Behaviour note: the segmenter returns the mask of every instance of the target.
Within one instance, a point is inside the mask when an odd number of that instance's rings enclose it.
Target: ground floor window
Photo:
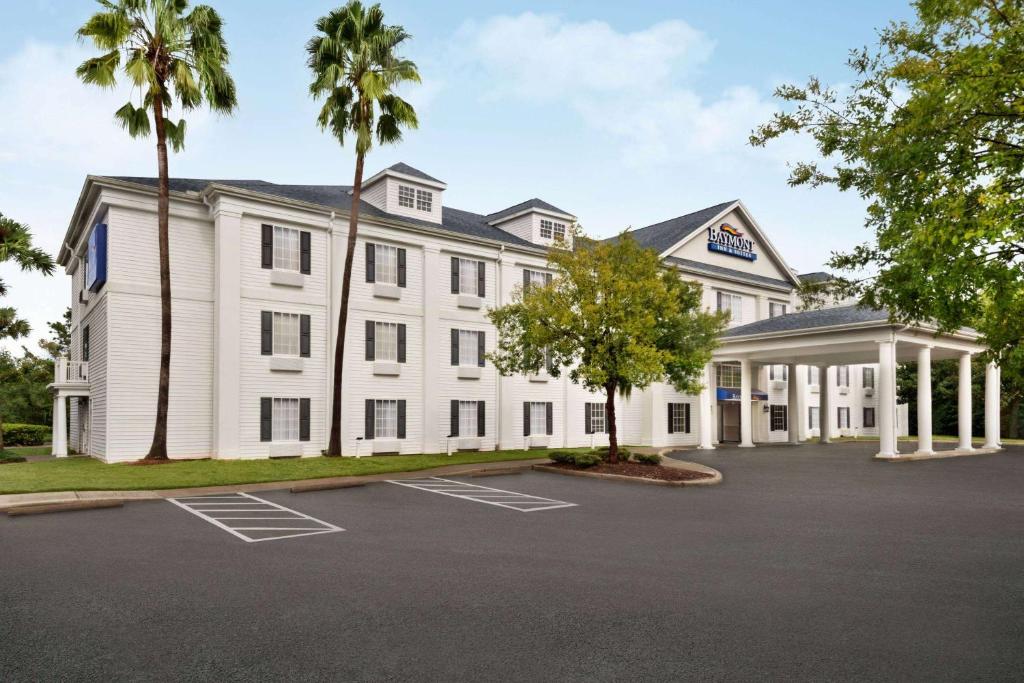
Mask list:
[[[850,416],[849,407],[839,407],[837,410],[837,427],[840,429],[848,429],[850,425]]]
[[[808,429],[814,429],[819,427],[819,407],[808,407]]]
[[[524,436],[553,435],[553,403],[549,402],[524,402],[523,407],[523,421],[524,419],[523,432]]]
[[[691,433],[691,405],[688,403],[668,403],[668,433]]]
[[[863,410],[863,428],[873,428],[876,426],[875,419],[875,407],[864,407]]]
[[[602,433],[607,433],[607,425],[606,404],[602,402],[590,402],[585,404],[585,434]]]
[[[260,440],[267,442],[271,441],[278,442],[308,441],[310,437],[310,398],[293,398],[265,397],[260,399]]]
[[[788,431],[788,406],[784,405],[771,405],[770,409],[771,431]]]
[[[365,406],[364,439],[404,439],[406,435],[406,400],[374,399],[366,399]]]

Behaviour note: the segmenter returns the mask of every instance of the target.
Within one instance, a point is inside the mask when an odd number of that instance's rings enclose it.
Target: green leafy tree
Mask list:
[[[855,79],[848,89],[829,88],[813,77],[806,86],[786,85],[775,91],[787,108],[751,134],[751,144],[761,145],[786,134],[809,134],[824,161],[795,163],[790,179],[791,185],[830,186],[859,194],[868,201],[866,224],[875,238],[845,253],[835,253],[828,264],[844,276],[806,287],[803,293],[811,303],[854,295],[867,305],[887,308],[895,319],[906,322],[935,321],[944,331],[970,325],[979,330],[1003,369],[1004,393],[1017,397],[1024,391],[1024,197],[1024,4],[1017,0],[915,0],[916,21],[891,24],[881,31],[878,46],[852,51],[849,63]]]
[[[61,320],[48,322],[48,326],[51,335],[49,339],[39,339],[38,344],[51,358],[56,359],[60,357],[69,355],[71,340],[72,312],[70,307],[65,310]]]
[[[52,398],[47,386],[53,379],[53,361],[38,357],[23,348],[23,356],[19,358],[6,350],[0,350],[0,452],[4,446],[3,435],[4,423],[22,423],[50,425],[52,416]]]
[[[81,40],[89,39],[104,54],[86,60],[77,68],[77,75],[85,83],[108,88],[116,86],[117,73],[120,68],[140,97],[139,106],[130,101],[115,112],[115,118],[131,137],[149,137],[152,127],[156,134],[158,177],[158,231],[161,298],[161,351],[157,412],[153,438],[146,460],[167,460],[167,424],[172,330],[171,288],[169,254],[169,183],[167,142],[177,152],[184,148],[186,125],[184,117],[175,122],[168,117],[174,105],[186,113],[205,104],[213,111],[231,113],[237,104],[235,85],[227,70],[229,55],[222,33],[223,23],[217,12],[210,6],[198,5],[190,9],[188,0],[97,0],[104,9],[93,15],[76,33]]]
[[[404,83],[421,81],[416,65],[398,55],[398,50],[410,36],[402,26],[385,25],[383,12],[378,4],[366,8],[357,0],[352,1],[322,17],[316,23],[316,35],[307,43],[308,65],[313,75],[310,92],[313,97],[324,101],[317,120],[319,127],[330,132],[343,146],[348,136],[354,137],[356,159],[338,325],[334,361],[331,425],[327,456],[341,456],[341,408],[343,364],[352,268],[355,249],[365,158],[375,139],[380,145],[397,143],[401,140],[403,128],[415,128],[418,124],[414,108],[393,90]]]
[[[22,270],[32,270],[41,272],[45,275],[51,275],[54,271],[55,265],[51,256],[43,250],[33,245],[31,232],[28,227],[0,213],[0,263],[13,262],[19,265]],[[15,339],[27,336],[30,332],[30,327],[27,321],[18,317],[17,312],[13,307],[0,307],[0,339]],[[5,282],[0,278],[0,297],[8,294]]]
[[[499,331],[497,349],[488,356],[503,375],[538,372],[549,356],[552,375],[558,377],[565,371],[571,381],[591,391],[604,392],[608,423],[610,462],[618,462],[615,395],[629,396],[634,389],[642,390],[654,382],[667,381],[680,391],[695,393],[701,389],[700,376],[726,323],[727,314],[704,311],[701,284],[683,279],[675,268],[665,268],[655,250],[641,248],[627,232],[613,242],[593,242],[577,236],[575,250],[553,246],[547,257],[556,274],[549,285],[516,289],[512,302],[487,313]]]

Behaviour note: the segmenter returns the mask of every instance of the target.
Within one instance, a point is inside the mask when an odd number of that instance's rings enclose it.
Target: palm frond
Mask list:
[[[171,146],[174,152],[180,152],[184,149],[186,126],[186,120],[180,119],[176,124],[168,119],[164,122],[167,139]]]
[[[128,131],[129,135],[134,138],[139,137],[147,137],[150,133],[150,122],[148,112],[145,107],[136,108],[130,101],[115,112],[115,119],[120,123],[121,127]]]
[[[76,74],[84,83],[96,85],[102,87],[111,88],[116,85],[116,70],[120,62],[120,51],[115,49],[101,56],[87,59],[76,69]]]

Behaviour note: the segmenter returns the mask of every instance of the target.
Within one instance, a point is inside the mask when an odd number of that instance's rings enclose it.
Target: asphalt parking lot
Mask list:
[[[572,505],[528,511],[391,483],[316,493],[263,492],[258,498],[338,529],[334,532],[251,543],[168,501],[131,502],[124,508],[0,519],[0,657],[4,681],[55,680],[681,680],[1020,680],[1024,673],[1024,448],[995,455],[900,464],[870,461],[871,444],[837,444],[686,454],[724,472],[721,486],[674,489],[535,473],[468,479],[454,476],[456,493],[460,482]]]

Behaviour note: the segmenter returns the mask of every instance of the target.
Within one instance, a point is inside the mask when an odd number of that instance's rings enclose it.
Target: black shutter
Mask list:
[[[668,417],[667,428],[667,433],[670,434],[674,433],[673,428],[674,404],[670,403],[667,406],[667,413]]]
[[[685,404],[684,425],[684,429],[685,433],[691,433],[691,410],[692,406],[688,403],[689,404]]]
[[[270,311],[261,311],[261,355],[273,355],[273,313]]]
[[[592,434],[593,432],[590,405],[589,403],[585,403],[583,407],[584,407],[585,429],[585,434]]]
[[[451,366],[459,366],[459,330],[452,328],[451,331]]]
[[[485,411],[485,401],[477,401],[477,437],[484,437],[486,432]]]
[[[374,411],[375,407],[375,403],[373,399],[365,399],[364,424],[364,438],[371,441],[374,437],[375,427],[375,416]]]
[[[523,269],[523,288],[524,292],[529,289],[530,281],[530,271],[527,269]]]
[[[310,335],[311,319],[309,315],[304,314],[300,316],[300,357],[310,357]]]
[[[400,440],[406,438],[406,400],[397,400],[397,435]]]
[[[477,331],[478,345],[478,367],[484,367],[485,363],[485,331]]]
[[[268,224],[262,224],[261,257],[261,265],[263,269],[273,269],[273,226]]]
[[[268,442],[272,440],[272,421],[273,399],[268,397],[262,397],[260,400],[260,442]]]
[[[450,400],[450,436],[459,436],[459,400]]]
[[[459,259],[456,257],[451,257],[451,293],[458,294],[460,290],[459,275]]]
[[[406,363],[406,342],[407,338],[406,333],[406,324],[399,324],[397,328],[397,359],[399,363]]]
[[[82,360],[86,362],[90,360],[91,349],[90,334],[90,328],[87,324],[83,329],[82,342]]]
[[[546,402],[546,434],[550,436],[553,434],[553,402]]]
[[[477,264],[478,277],[477,284],[477,295],[482,298],[485,297],[486,288],[485,279],[486,275],[485,262],[479,261]]]
[[[402,288],[406,287],[406,249],[400,248],[397,251],[397,285]]]
[[[304,231],[300,233],[300,272],[303,274],[311,274],[311,233]]]
[[[531,432],[530,417],[530,402],[523,402],[523,436],[529,436]]]
[[[370,361],[375,360],[375,322],[371,320],[367,320],[365,323],[365,360]]]
[[[371,283],[375,282],[375,246],[371,243],[366,243],[366,282]]]
[[[299,441],[310,441],[310,398],[300,398],[299,423]]]

